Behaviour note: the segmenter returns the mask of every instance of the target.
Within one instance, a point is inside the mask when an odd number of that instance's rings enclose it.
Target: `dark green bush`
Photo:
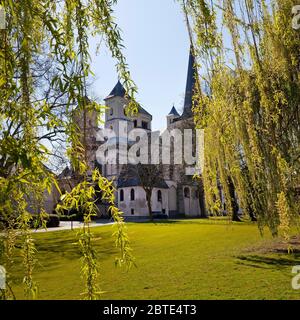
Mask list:
[[[50,228],[59,227],[60,221],[59,216],[56,214],[49,214],[47,218],[46,225],[47,228]],[[31,228],[35,228],[36,229],[42,226],[42,221],[41,221],[39,216],[37,215],[33,215],[33,220],[32,218],[30,225],[31,223]]]
[[[47,228],[59,227],[60,221],[60,219],[58,215],[54,214],[50,214],[47,220],[46,227],[47,225]]]

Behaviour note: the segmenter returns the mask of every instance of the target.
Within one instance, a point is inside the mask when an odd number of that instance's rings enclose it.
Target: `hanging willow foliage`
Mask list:
[[[67,153],[73,168],[79,172],[81,181],[71,192],[65,194],[61,207],[65,209],[72,207],[82,208],[84,216],[84,226],[79,234],[79,244],[82,254],[82,272],[86,285],[84,298],[94,299],[99,297],[98,278],[98,267],[95,252],[93,248],[93,237],[89,227],[91,217],[96,211],[94,200],[95,192],[94,186],[98,185],[103,194],[103,198],[110,203],[112,215],[116,222],[116,244],[122,253],[117,264],[125,264],[129,267],[133,260],[121,212],[114,206],[114,190],[112,184],[97,171],[91,172],[86,156],[86,133],[83,129],[83,136],[78,134],[78,128],[73,116],[75,109],[82,113],[85,129],[87,120],[87,113],[93,111],[98,113],[103,109],[99,104],[87,100],[87,79],[91,74],[89,44],[90,37],[104,38],[113,56],[117,61],[117,70],[132,101],[128,107],[128,111],[133,112],[137,109],[133,98],[137,88],[131,79],[125,59],[122,53],[122,41],[119,30],[112,17],[112,7],[117,0],[66,0],[57,2],[48,0],[0,0],[0,6],[5,9],[6,19],[6,28],[0,31],[0,192],[0,216],[6,221],[4,239],[1,235],[1,262],[6,268],[8,281],[6,290],[1,290],[2,297],[6,299],[15,298],[10,282],[10,278],[17,235],[21,234],[23,244],[22,249],[24,268],[24,287],[26,296],[35,298],[39,290],[33,276],[34,268],[37,261],[35,243],[30,231],[32,216],[29,212],[29,205],[45,226],[46,215],[42,207],[44,191],[51,192],[54,184],[59,189],[55,176],[45,166],[51,154],[51,150],[47,149],[41,139],[46,136],[52,143],[59,132],[64,132],[68,148]],[[51,68],[47,69],[44,61],[50,61]],[[42,80],[47,73],[47,88]]]
[[[205,129],[205,167],[203,175],[207,204],[212,213],[221,211],[220,184],[224,193],[227,211],[233,215],[232,186],[244,212],[257,220],[261,232],[266,225],[275,237],[279,230],[288,242],[291,227],[296,224],[299,213],[299,203],[300,169],[300,108],[300,80],[299,76],[300,66],[300,32],[292,28],[292,9],[299,1],[287,0],[266,1],[262,0],[219,0],[214,1],[198,0],[183,0],[185,14],[190,18],[192,31],[191,39],[194,45],[201,75],[201,82],[205,82],[206,92],[194,96],[194,113],[197,126]]]

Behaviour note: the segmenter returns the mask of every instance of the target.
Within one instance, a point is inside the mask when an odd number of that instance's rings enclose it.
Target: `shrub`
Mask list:
[[[47,228],[59,227],[60,221],[59,216],[55,214],[50,214],[47,220],[46,227],[47,225]]]
[[[63,210],[59,212],[59,215],[60,221],[76,221],[83,222],[84,218],[84,215],[81,210],[72,209],[68,211],[67,210]],[[92,216],[91,219],[93,220],[95,220],[99,217],[97,216]],[[53,211],[56,212],[57,212],[56,209]]]
[[[153,213],[153,219],[168,219],[168,215],[163,213]]]
[[[47,228],[50,228],[59,227],[60,221],[59,216],[56,214],[49,214],[47,218],[46,225]],[[35,228],[36,229],[42,226],[42,224],[41,220],[40,220],[38,215],[33,215],[33,219],[32,219],[30,224],[31,226],[31,228]]]

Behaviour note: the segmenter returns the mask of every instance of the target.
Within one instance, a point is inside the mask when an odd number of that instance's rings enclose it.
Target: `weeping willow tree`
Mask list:
[[[221,204],[218,185],[222,185],[227,211],[233,215],[232,188],[244,213],[257,220],[261,231],[267,226],[275,237],[280,232],[288,242],[291,228],[296,224],[299,213],[299,198],[297,194],[300,184],[300,108],[300,32],[292,28],[292,10],[298,1],[288,0],[265,1],[261,0],[219,0],[214,1],[198,0],[187,0],[181,2],[186,16],[200,75],[200,80],[205,86],[199,85],[194,96],[194,113],[197,126],[205,129],[205,166],[203,174],[207,205],[212,212],[219,212]]]
[[[41,140],[46,136],[52,143],[59,133],[63,132],[65,136],[68,156],[74,170],[80,173],[80,183],[71,191],[64,195],[61,209],[80,208],[84,215],[84,225],[79,234],[78,242],[82,255],[82,274],[86,285],[83,294],[86,299],[97,299],[101,292],[98,278],[99,270],[95,251],[93,247],[93,236],[89,227],[91,218],[96,213],[95,200],[95,185],[102,191],[102,198],[110,204],[110,210],[116,223],[116,244],[120,251],[120,257],[116,260],[117,264],[130,266],[133,261],[121,212],[114,205],[114,189],[111,182],[102,177],[98,169],[92,172],[88,165],[85,143],[86,139],[86,131],[81,135],[72,115],[75,108],[81,112],[85,128],[88,112],[101,112],[102,106],[87,99],[87,80],[91,74],[89,41],[92,37],[100,40],[104,39],[117,63],[118,76],[123,79],[128,94],[132,100],[127,109],[133,113],[136,109],[133,97],[137,89],[131,79],[125,59],[122,53],[122,41],[119,30],[112,16],[112,8],[116,0],[69,0],[59,1],[21,0],[17,1],[1,0],[0,5],[5,10],[6,22],[5,29],[0,29],[0,193],[0,210],[1,220],[5,220],[4,237],[1,233],[1,263],[5,266],[7,273],[7,289],[1,291],[2,298],[7,299],[15,298],[10,279],[14,260],[16,241],[22,241],[21,249],[23,258],[24,288],[27,298],[37,298],[38,287],[34,279],[34,269],[37,262],[35,241],[32,237],[30,230],[32,215],[28,212],[29,203],[45,227],[47,215],[42,206],[45,189],[51,192],[54,184],[59,191],[55,175],[45,166],[51,155],[51,148]],[[51,68],[47,69],[45,63],[37,63],[46,58],[51,61]],[[47,88],[41,78],[47,73]]]

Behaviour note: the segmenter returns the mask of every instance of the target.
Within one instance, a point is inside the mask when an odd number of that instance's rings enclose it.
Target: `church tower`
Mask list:
[[[188,67],[187,80],[186,85],[185,96],[183,112],[180,119],[184,119],[192,117],[193,115],[192,111],[193,101],[192,101],[195,88],[196,84],[197,71],[196,68],[194,55],[192,46],[191,45],[190,49]]]
[[[87,163],[89,169],[88,172],[91,173],[91,171],[95,169],[96,163],[96,154],[97,146],[96,137],[98,129],[98,116],[96,111],[86,111],[85,115],[84,112],[78,108],[75,108],[72,115],[74,123],[78,126],[78,131],[80,134],[79,138],[85,150]],[[85,104],[87,105],[91,103],[91,100],[86,96],[82,99],[85,99]]]
[[[128,119],[126,115],[125,114],[125,110],[127,103],[127,101],[125,97],[126,92],[124,87],[123,86],[119,80],[113,89],[110,93],[104,100],[105,100],[105,104],[107,107],[105,114],[105,128],[109,128],[115,132],[116,136],[120,136],[119,127],[119,122],[122,121],[128,121]]]
[[[126,115],[126,106],[128,105],[129,99],[126,95],[126,90],[119,80],[114,88],[104,100],[107,108],[105,114],[105,128],[111,130],[114,136],[111,140],[112,144],[107,143],[112,149],[118,147],[116,163],[105,165],[104,173],[108,178],[117,180],[124,165],[120,164],[120,149],[124,150],[124,145],[126,145],[126,149],[130,143],[128,135],[133,128],[142,129],[151,132],[151,127],[152,115],[139,105],[138,106],[138,113],[130,117]],[[122,144],[123,148],[119,148]]]
[[[126,120],[127,124],[128,132],[134,128],[140,128],[151,132],[152,115],[145,110],[141,105],[138,105],[138,113],[130,117],[126,117],[125,110],[128,103],[128,99],[126,96],[126,90],[119,80],[116,85],[108,96],[104,99],[107,107],[108,107],[105,114],[105,128],[109,128],[115,131],[117,137],[122,136],[125,132],[119,132],[119,123]]]
[[[120,132],[120,128],[124,128],[130,122],[125,113],[125,109],[127,104],[126,93],[125,89],[119,80],[110,93],[104,100],[107,108],[105,111],[105,128],[111,130],[112,137],[108,137],[107,145],[109,150],[115,150],[112,152],[117,152],[117,146],[121,135],[127,135],[127,132]],[[118,153],[116,153],[117,159],[108,159],[108,163],[103,166],[103,172],[106,177],[110,179],[117,179],[120,173],[122,168],[119,164],[118,157]]]
[[[170,212],[175,211],[180,215],[191,216],[205,216],[204,195],[202,186],[202,182],[195,181],[193,178],[194,170],[194,166],[190,166],[185,163],[182,164],[174,165],[172,169],[172,174],[169,175],[176,184],[176,211],[174,208],[170,208]],[[179,116],[174,106],[171,111],[167,116],[168,130],[178,129],[183,133],[185,129],[192,129],[193,141],[191,151],[195,158],[196,150],[195,123],[194,123],[192,107],[193,107],[193,96],[197,81],[197,71],[195,63],[195,59],[193,53],[193,46],[190,47],[188,66],[185,94],[182,114]],[[170,199],[174,198],[175,194],[173,190],[173,194],[170,194]],[[172,182],[169,181],[170,190],[172,190]],[[183,147],[182,154],[184,151],[184,145]]]
[[[174,119],[178,118],[180,116],[176,109],[174,105],[173,106],[171,110],[167,116],[167,126],[168,128],[171,124],[172,122],[173,124]]]
[[[177,121],[192,119],[193,117],[192,106],[193,108],[193,95],[195,90],[196,84],[197,75],[197,71],[195,63],[195,59],[193,53],[193,49],[191,45],[190,49],[188,67],[186,86],[183,110],[182,115],[176,118],[175,118],[173,122],[179,122]]]

